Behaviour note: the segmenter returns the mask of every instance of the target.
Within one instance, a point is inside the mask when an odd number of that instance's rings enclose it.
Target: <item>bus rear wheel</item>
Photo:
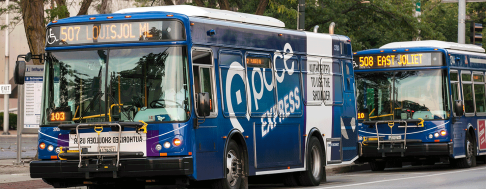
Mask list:
[[[319,140],[315,137],[311,137],[309,141],[307,157],[306,158],[306,164],[307,170],[302,172],[298,173],[298,181],[300,185],[305,186],[318,186],[321,181],[326,181],[325,160],[324,151]]]
[[[243,166],[242,162],[243,158],[242,152],[235,141],[231,140],[228,145],[227,149],[225,153],[225,161],[224,170],[225,178],[218,180],[213,183],[213,189],[239,189],[241,185],[242,181],[243,171]]]
[[[456,168],[469,168],[475,166],[476,162],[476,145],[474,141],[472,136],[468,132],[466,135],[465,148],[465,158],[456,159],[454,160]]]

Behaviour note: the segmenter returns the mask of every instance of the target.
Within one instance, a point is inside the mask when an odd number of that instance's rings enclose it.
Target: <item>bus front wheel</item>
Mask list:
[[[228,145],[227,149],[225,153],[225,161],[224,170],[225,178],[217,180],[213,184],[213,189],[239,189],[242,183],[243,169],[243,157],[242,152],[238,145],[235,141],[231,140]]]
[[[325,160],[324,151],[320,142],[316,137],[311,137],[309,141],[308,147],[308,151],[306,159],[306,164],[307,170],[302,172],[298,176],[298,182],[303,186],[318,186],[321,181],[326,181]]]
[[[474,140],[472,136],[471,136],[468,131],[466,135],[465,148],[465,158],[455,159],[455,166],[458,168],[469,168],[475,166],[476,162],[476,145]]]

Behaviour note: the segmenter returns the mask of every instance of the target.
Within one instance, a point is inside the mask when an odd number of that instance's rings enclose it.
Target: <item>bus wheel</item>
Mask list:
[[[383,171],[385,169],[386,165],[386,161],[373,161],[369,162],[370,167],[372,171]]]
[[[474,141],[468,132],[466,135],[465,148],[465,158],[456,159],[455,161],[457,169],[458,168],[467,168],[472,167],[475,165],[476,157],[476,146]]]
[[[213,188],[218,189],[236,189],[240,188],[240,187],[242,180],[243,173],[242,162],[243,157],[241,151],[235,141],[231,140],[228,145],[227,150],[225,153],[226,163],[224,166],[225,172],[225,178],[218,180],[213,184]]]
[[[311,137],[309,141],[308,147],[308,151],[306,159],[306,164],[307,170],[299,173],[298,180],[301,186],[318,186],[321,181],[325,181],[326,179],[324,151],[319,141],[316,137]]]

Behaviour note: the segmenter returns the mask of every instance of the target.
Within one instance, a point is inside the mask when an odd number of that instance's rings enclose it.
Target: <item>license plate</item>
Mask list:
[[[99,152],[116,152],[116,147],[114,146],[100,146],[99,148]]]
[[[395,136],[389,136],[389,140],[401,140],[401,135],[397,135]]]

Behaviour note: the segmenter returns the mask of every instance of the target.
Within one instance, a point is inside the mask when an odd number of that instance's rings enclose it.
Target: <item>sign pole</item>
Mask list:
[[[6,26],[7,26],[5,30],[5,79],[4,83],[8,85],[9,83],[9,56],[8,43],[9,45],[8,36],[9,29],[8,25],[9,21],[8,15],[8,11],[7,10],[6,16]],[[10,135],[9,130],[9,94],[4,94],[4,119],[3,117],[4,123],[4,127],[3,125],[4,130],[3,135]],[[6,0],[7,9],[8,9],[9,0]]]
[[[458,5],[458,43],[463,44],[465,44],[465,28],[466,10],[466,0],[459,0]]]
[[[23,123],[23,85],[18,84],[18,100],[17,126],[17,158],[15,162],[14,161],[14,165],[19,165],[23,164],[23,161],[21,159],[21,151],[22,153],[21,142],[22,132],[24,124]]]

